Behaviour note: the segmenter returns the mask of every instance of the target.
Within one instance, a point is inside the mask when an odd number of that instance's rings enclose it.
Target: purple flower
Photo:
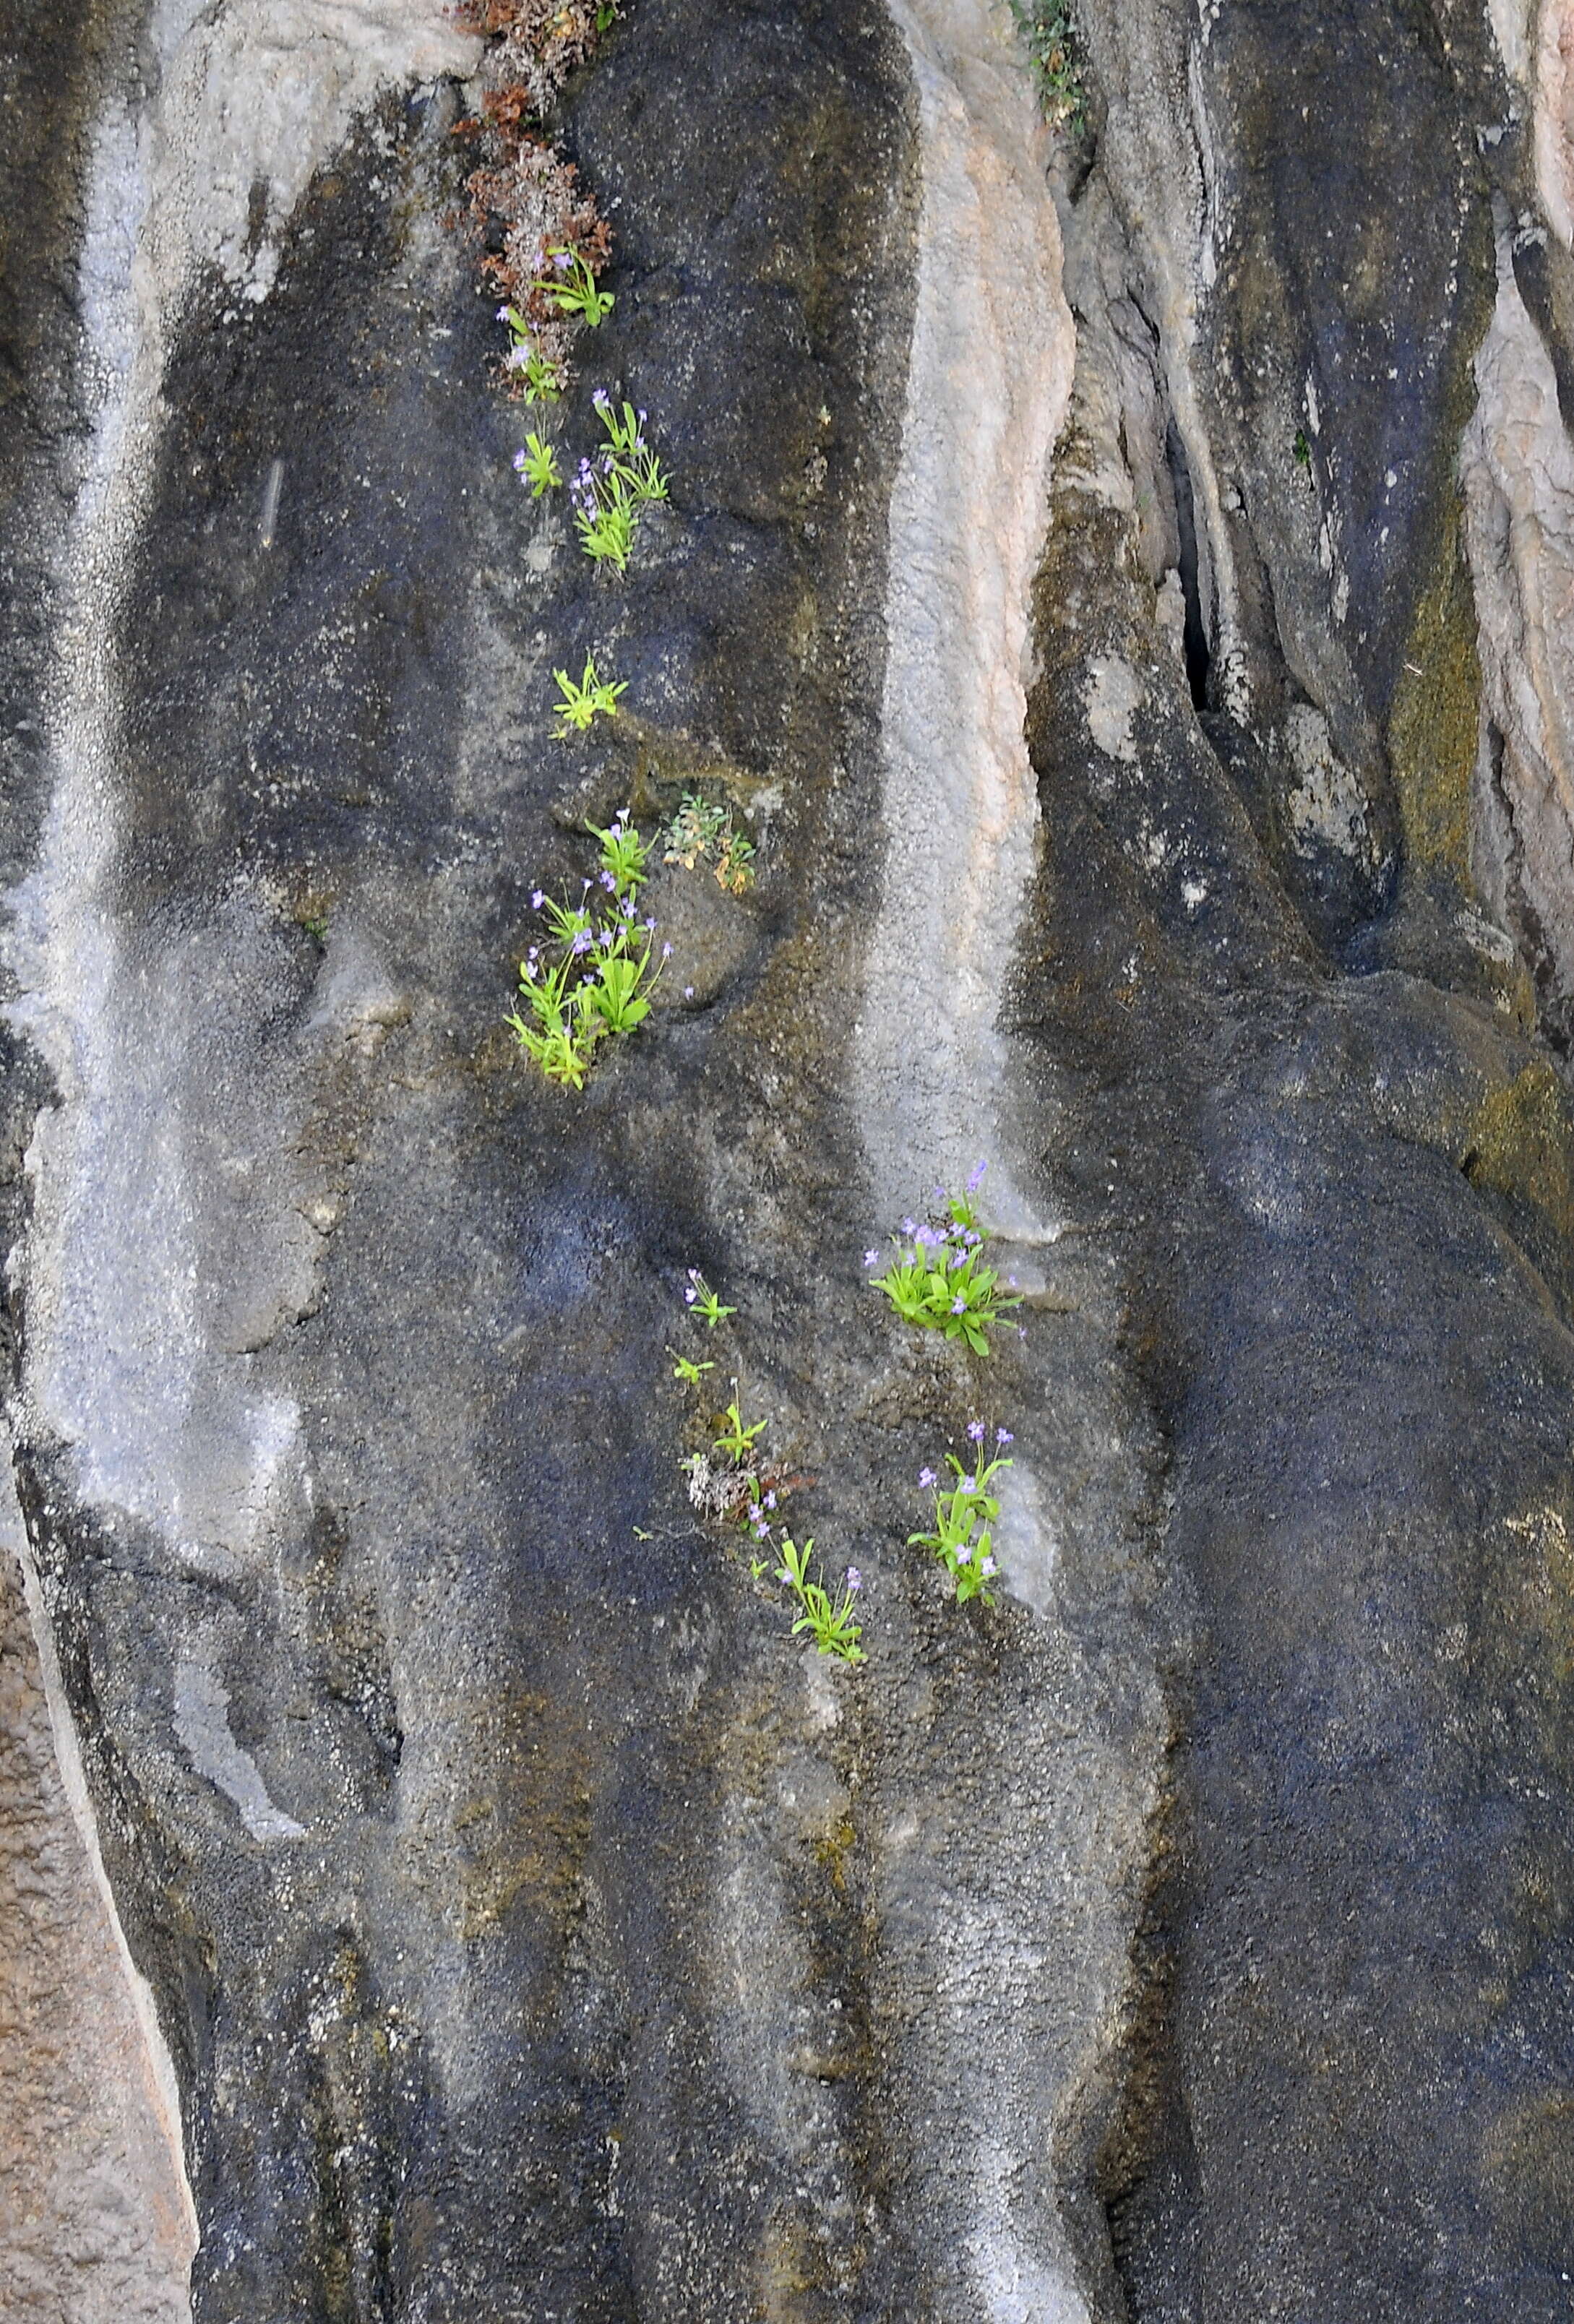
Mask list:
[[[850,1566],[846,1572],[846,1586],[850,1592],[857,1592],[862,1587],[862,1578],[860,1570],[854,1566]]]
[[[501,322],[507,322],[509,318],[509,309],[507,306],[500,306],[495,314],[495,319]]]
[[[965,1543],[957,1547],[955,1554],[957,1565],[966,1565],[971,1563],[972,1553],[972,1544]]]
[[[967,1190],[970,1194],[977,1192],[986,1173],[987,1164],[981,1159],[970,1174],[966,1183]]]
[[[561,273],[567,271],[569,264],[569,254],[565,250],[559,250],[553,253],[553,261],[554,270]]]
[[[543,907],[545,900],[544,891],[538,888],[531,891],[530,902],[532,908],[539,910]]]
[[[615,817],[609,827],[609,837],[615,841],[620,839],[623,835],[621,817]]]
[[[763,1498],[763,1506],[768,1508],[774,1509],[777,1505],[777,1496],[774,1489],[768,1489]]]
[[[976,1443],[981,1442],[985,1433],[984,1424],[980,1421],[975,1421],[968,1425],[966,1432],[968,1438]]]
[[[971,1475],[963,1475],[959,1480],[959,1488],[963,1493],[971,1494],[975,1489],[975,1478]]]
[[[1003,1446],[1010,1444],[1014,1442],[1013,1433],[1000,1426],[996,1432],[996,1440],[998,1444]]]
[[[614,927],[609,924],[602,928],[598,933],[596,942],[604,948],[611,946],[616,940],[617,932]]]
[[[763,1540],[769,1537],[770,1528],[768,1522],[761,1518],[757,1518],[753,1524],[753,1531],[757,1539]]]
[[[643,924],[647,931],[653,934],[657,924],[653,915],[646,918]]]
[[[516,473],[522,473],[526,465],[527,455],[524,449],[520,448],[513,455],[511,464]]]
[[[635,914],[635,907],[631,897],[626,897],[621,899],[619,908],[625,920],[632,920]]]
[[[998,1570],[997,1563],[992,1555],[986,1555],[982,1560],[980,1565],[980,1572],[984,1577],[992,1576]]]
[[[863,1264],[866,1268],[871,1268],[879,1263],[881,1253],[878,1249],[870,1249],[864,1255]]]
[[[617,884],[615,875],[609,870],[603,869],[599,876],[600,884],[610,892],[614,891]]]
[[[931,1468],[926,1466],[919,1471],[918,1481],[920,1488],[931,1488],[936,1483],[936,1472]]]
[[[670,958],[673,947],[670,942],[667,941],[663,944],[661,958],[665,961]],[[653,928],[655,924],[652,920],[648,925]],[[691,995],[693,988],[691,987],[686,989]]]
[[[916,1237],[919,1231],[916,1223],[911,1217],[904,1218],[901,1223],[901,1231],[903,1235],[910,1239]]]
[[[695,1287],[691,1285],[685,1291],[684,1296],[686,1304],[693,1304],[697,1296]]]
[[[638,411],[638,419],[641,426],[646,422],[648,416],[647,410],[642,408]]]
[[[684,999],[692,1001],[695,996],[695,988],[691,984],[684,989]]]
[[[960,1314],[966,1312],[967,1301],[964,1295],[959,1294],[952,1303],[951,1311],[953,1314]]]
[[[571,952],[575,955],[581,955],[591,948],[592,938],[588,931],[581,930],[574,937],[571,946]]]

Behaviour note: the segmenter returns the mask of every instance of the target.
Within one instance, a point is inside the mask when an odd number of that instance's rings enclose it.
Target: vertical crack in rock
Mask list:
[[[917,81],[923,182],[916,292],[902,452],[889,512],[888,655],[883,708],[885,864],[879,914],[870,943],[858,1054],[864,1137],[877,1202],[890,1218],[912,1208],[936,1177],[956,1185],[982,1153],[999,1157],[1005,1123],[1006,1047],[998,1021],[1033,864],[1036,805],[1024,737],[1030,589],[1046,527],[1049,461],[1070,393],[1074,333],[1061,284],[1060,234],[1047,174],[1047,139],[1002,13],[983,0],[892,0]],[[1002,1163],[990,1183],[995,1221],[1025,1240],[1051,1232]]]

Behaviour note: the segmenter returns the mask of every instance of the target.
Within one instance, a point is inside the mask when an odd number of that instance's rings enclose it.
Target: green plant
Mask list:
[[[563,362],[541,349],[536,331],[515,305],[510,303],[497,309],[497,319],[508,325],[511,342],[503,360],[503,370],[518,382],[526,404],[555,404],[560,401],[566,383],[566,373]],[[522,458],[516,454],[514,463],[517,471],[522,470]],[[554,475],[550,482],[560,483],[561,477]]]
[[[548,490],[560,486],[563,481],[554,450],[533,430],[527,434],[525,447],[514,453],[512,465],[515,470],[530,487],[533,498],[539,499]]]
[[[592,270],[583,254],[561,245],[545,253],[557,271],[554,275],[538,279],[531,287],[562,313],[579,318],[592,327],[598,327],[616,301],[613,294],[598,290]]]
[[[603,683],[598,678],[593,656],[586,655],[582,682],[576,684],[563,669],[553,673],[564,700],[556,707],[558,724],[555,730],[556,739],[566,740],[575,732],[587,732],[598,712],[611,717],[616,717],[618,698],[627,688],[627,682]]]
[[[637,898],[649,849],[621,816],[603,831],[588,826],[602,844],[598,881],[585,881],[577,904],[561,902],[537,888],[530,900],[548,923],[546,942],[531,946],[520,965],[519,1002],[506,1019],[521,1048],[550,1081],[582,1089],[596,1047],[603,1038],[631,1034],[644,1021],[659,967],[651,971],[656,922],[637,916]],[[662,945],[661,959],[670,956],[671,946]]]
[[[756,1439],[764,1433],[766,1423],[762,1421],[749,1426],[742,1424],[734,1380],[734,1397],[726,1408],[724,1418],[728,1425],[713,1441],[715,1450],[728,1453],[736,1466],[742,1466],[751,1459]]]
[[[1077,128],[1085,115],[1081,66],[1077,59],[1075,17],[1072,0],[1006,0],[1014,22],[1027,49],[1034,86],[1045,117],[1054,124]]]
[[[751,1560],[751,1569],[757,1581],[770,1573],[788,1588],[799,1609],[791,1627],[793,1634],[808,1631],[818,1652],[855,1665],[868,1659],[861,1645],[861,1627],[853,1618],[854,1598],[862,1582],[857,1568],[849,1566],[840,1599],[834,1600],[821,1582],[808,1579],[808,1564],[815,1547],[812,1537],[800,1547],[784,1533],[777,1548],[781,1563],[773,1568],[770,1555]]]
[[[979,1354],[990,1353],[986,1331],[1021,1301],[1013,1286],[1001,1289],[999,1271],[983,1264],[983,1236],[971,1199],[981,1182],[985,1166],[981,1162],[969,1177],[964,1195],[948,1196],[939,1188],[942,1209],[930,1222],[903,1221],[901,1237],[892,1238],[894,1255],[883,1275],[871,1278],[905,1319],[965,1342]],[[879,1266],[882,1253],[875,1248],[865,1254],[866,1268]]]
[[[712,862],[718,883],[732,893],[741,894],[753,884],[755,847],[734,825],[732,809],[709,803],[698,793],[686,793],[665,835],[664,861],[691,871],[701,859]]]
[[[942,1485],[934,1470],[925,1466],[919,1473],[919,1486],[933,1489],[934,1531],[908,1536],[909,1545],[927,1547],[940,1559],[954,1580],[957,1601],[964,1603],[977,1595],[989,1606],[996,1602],[988,1583],[999,1569],[992,1551],[992,1528],[999,1516],[999,1501],[991,1489],[995,1478],[1013,1463],[1003,1449],[1013,1441],[1009,1431],[995,1430],[996,1456],[986,1462],[983,1459],[987,1432],[982,1422],[971,1423],[966,1433],[973,1448],[971,1470],[952,1452],[945,1457],[955,1481],[949,1487]]]
[[[723,1305],[710,1288],[697,1269],[690,1268],[684,1296],[686,1303],[696,1315],[713,1329],[721,1322],[737,1312],[735,1307]]]
[[[702,1376],[715,1367],[713,1361],[694,1361],[669,1348],[667,1352],[675,1358],[673,1378],[691,1386],[702,1385]]]
[[[575,508],[575,521],[584,552],[597,565],[625,572],[641,512],[647,504],[667,498],[668,481],[641,433],[647,416],[626,402],[617,413],[604,390],[598,389],[593,398],[608,439],[596,459],[584,458],[569,487]]]

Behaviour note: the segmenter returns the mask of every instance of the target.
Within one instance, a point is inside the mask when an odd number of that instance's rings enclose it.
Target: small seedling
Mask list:
[[[556,272],[537,281],[532,288],[555,303],[561,313],[573,316],[597,328],[616,302],[613,294],[598,290],[592,270],[583,255],[562,246],[547,251]]]
[[[986,1331],[1021,1300],[1011,1286],[1001,1289],[999,1271],[982,1264],[983,1237],[971,1200],[981,1181],[985,1167],[980,1161],[968,1180],[965,1194],[953,1197],[939,1190],[942,1207],[937,1218],[923,1223],[905,1219],[900,1237],[892,1239],[895,1255],[884,1274],[871,1279],[907,1320],[965,1341],[979,1354],[990,1353]],[[866,1253],[865,1267],[878,1266],[881,1256],[878,1249]]]
[[[769,1556],[750,1561],[757,1581],[773,1571],[774,1578],[787,1587],[799,1609],[792,1625],[793,1635],[808,1631],[818,1652],[855,1665],[868,1659],[860,1644],[861,1627],[853,1618],[855,1597],[862,1580],[856,1567],[848,1567],[840,1600],[833,1600],[821,1582],[808,1579],[808,1564],[815,1547],[811,1537],[800,1547],[784,1534],[777,1548],[781,1563],[773,1569]]]
[[[752,1454],[755,1441],[764,1431],[767,1424],[763,1421],[750,1425],[742,1423],[738,1397],[735,1394],[723,1416],[727,1424],[722,1434],[713,1438],[714,1450],[729,1454],[736,1467],[745,1466]]]
[[[525,447],[514,453],[512,464],[515,470],[530,487],[533,499],[539,499],[548,490],[561,486],[563,480],[553,448],[534,431],[527,433]]]
[[[615,718],[619,696],[627,690],[627,680],[605,684],[599,679],[593,657],[587,654],[582,681],[576,684],[563,669],[553,673],[563,699],[555,708],[558,722],[554,733],[557,740],[567,740],[571,733],[588,732],[597,713]]]
[[[982,1421],[974,1421],[966,1431],[972,1449],[971,1469],[951,1452],[945,1457],[955,1481],[949,1487],[942,1485],[934,1471],[926,1467],[920,1471],[919,1485],[933,1489],[934,1531],[909,1536],[909,1545],[929,1547],[953,1578],[959,1604],[977,1596],[991,1607],[996,1602],[988,1583],[999,1569],[992,1550],[992,1530],[1000,1505],[991,1488],[994,1479],[1013,1463],[1003,1449],[1013,1441],[1009,1431],[995,1430],[996,1457],[983,1461],[987,1431]]]
[[[713,1361],[694,1361],[669,1348],[667,1352],[675,1358],[673,1378],[691,1386],[701,1386],[704,1374],[715,1368]]]
[[[723,1320],[737,1313],[735,1307],[723,1305],[707,1285],[697,1270],[691,1268],[688,1272],[688,1281],[684,1296],[686,1303],[696,1315],[713,1330]]]

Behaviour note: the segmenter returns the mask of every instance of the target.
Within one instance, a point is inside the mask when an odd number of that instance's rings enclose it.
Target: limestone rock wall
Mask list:
[[[7,2181],[15,2313],[415,2324],[866,2319],[999,2324],[1563,2318],[1573,2218],[1569,1701],[1574,1263],[1566,755],[1567,35],[1555,0],[1081,0],[1078,120],[1045,130],[1006,13],[983,0],[631,0],[553,121],[614,226],[613,307],[551,429],[588,447],[601,384],[642,406],[674,484],[615,587],[579,557],[561,495],[531,500],[510,466],[534,415],[497,384],[501,337],[455,213],[475,42],[434,5],[226,5],[7,17],[23,105],[3,125],[6,1360],[29,1589],[87,1853],[30,1838],[12,1866],[59,1858],[60,1978],[32,1932],[0,2069],[43,2110]],[[574,1093],[530,1075],[502,1026],[538,888],[589,873],[584,826],[627,806],[647,830],[696,782],[750,817],[759,878],[746,896],[663,864],[645,892],[674,954],[649,1022]],[[838,1670],[805,1650],[677,1469],[694,1428],[668,1355],[695,1266],[739,1312],[714,1344],[834,1571],[857,1563],[869,1663]],[[983,1157],[988,1219],[1025,1305],[988,1362],[900,1327],[865,1283],[864,1250]],[[980,1415],[1012,1433],[998,1608],[958,1606],[919,1549],[919,1471]],[[24,1637],[12,1624],[7,1829],[63,1833]],[[555,742],[551,674],[594,654],[630,687],[617,724]],[[183,2151],[136,2132],[175,2089]]]

